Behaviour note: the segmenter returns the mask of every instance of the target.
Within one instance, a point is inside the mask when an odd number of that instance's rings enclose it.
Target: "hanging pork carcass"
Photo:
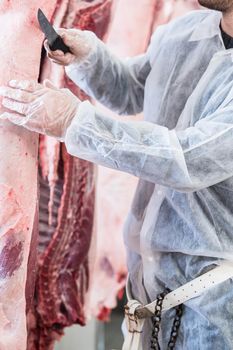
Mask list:
[[[68,155],[64,146],[42,138],[40,148],[40,164],[39,171],[41,196],[38,190],[38,135],[12,125],[6,121],[0,121],[0,128],[0,309],[0,350],[53,349],[54,340],[63,334],[63,327],[76,323],[85,324],[85,305],[90,276],[90,266],[89,255],[92,238],[94,203],[94,170],[92,165]],[[54,23],[66,27],[76,27],[93,30],[101,37],[106,33],[110,18],[111,0],[81,1],[65,1],[5,0],[0,2],[0,12],[2,28],[0,36],[2,45],[1,56],[1,85],[6,85],[10,79],[27,79],[38,80],[40,71],[43,78],[46,62],[40,58],[43,38],[37,22],[37,11],[39,6]],[[64,72],[60,70],[55,73],[62,86],[71,85],[64,77]],[[38,226],[38,210],[40,206],[40,222]]]

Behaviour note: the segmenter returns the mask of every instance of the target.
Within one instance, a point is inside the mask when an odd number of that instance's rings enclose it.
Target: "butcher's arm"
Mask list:
[[[60,51],[51,51],[47,43],[45,45],[49,58],[54,62],[66,66],[66,72],[70,79],[84,91],[88,95],[99,101],[107,107],[121,115],[133,115],[142,112],[144,101],[144,91],[146,80],[151,70],[151,56],[155,56],[159,51],[165,36],[166,26],[160,26],[153,35],[149,46],[146,53],[135,57],[122,60],[112,53],[106,45],[92,32],[72,29],[62,29],[58,30],[65,43],[70,49],[72,53],[65,54]]]
[[[129,173],[146,180],[182,191],[194,191],[211,186],[233,176],[233,106],[227,106],[199,121],[193,126],[182,131],[170,130],[165,127],[146,122],[130,121],[117,121],[104,115],[86,101],[79,106],[78,114],[71,123],[66,135],[66,145],[69,153],[73,155],[101,165]]]
[[[66,68],[66,72],[70,79],[84,91],[88,95],[97,100],[110,109],[122,115],[133,115],[142,112],[143,108],[145,81],[151,69],[147,53],[133,58],[122,60],[112,54],[103,42],[96,38],[97,44],[96,42],[95,48],[81,64],[75,63],[67,67]]]

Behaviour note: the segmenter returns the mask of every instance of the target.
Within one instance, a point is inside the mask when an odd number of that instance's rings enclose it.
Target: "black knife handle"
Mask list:
[[[52,51],[59,50],[63,51],[64,54],[69,53],[67,52],[71,53],[71,52],[68,46],[64,43],[63,39],[62,39],[59,35],[58,38],[54,41],[52,45],[49,45],[49,46]]]

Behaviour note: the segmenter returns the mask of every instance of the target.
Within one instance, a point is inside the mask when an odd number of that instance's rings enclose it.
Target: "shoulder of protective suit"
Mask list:
[[[176,33],[181,32],[185,30],[187,30],[191,33],[206,17],[211,16],[215,13],[215,11],[209,10],[193,10],[195,11],[191,11],[184,15],[180,17],[173,19],[172,21],[165,25],[168,31],[171,30],[173,33],[174,29]]]
[[[175,44],[179,42],[185,43],[191,36],[193,32],[207,16],[213,15],[215,11],[209,10],[196,10],[192,11],[181,17],[177,18],[166,24],[158,26],[151,38],[150,47],[149,45],[148,51],[150,58],[153,60],[154,53],[158,53],[161,47],[167,46],[171,46],[175,48]]]

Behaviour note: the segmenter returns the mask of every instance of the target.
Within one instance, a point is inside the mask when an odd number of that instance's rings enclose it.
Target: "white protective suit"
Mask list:
[[[66,71],[70,78],[86,92],[105,105],[121,114],[135,114],[144,110],[145,122],[117,121],[105,116],[88,102],[81,102],[77,115],[68,128],[65,141],[69,153],[96,163],[132,174],[140,178],[136,193],[126,225],[124,235],[128,253],[128,265],[134,297],[145,304],[153,300],[166,287],[173,290],[218,264],[219,259],[233,259],[233,71],[233,50],[225,50],[219,27],[221,12],[203,10],[193,12],[157,29],[145,54],[123,62],[110,53],[100,41],[84,62],[67,67]],[[233,348],[233,283],[230,279],[200,296],[187,302],[182,320],[176,349],[195,350],[228,350]],[[174,311],[170,310],[163,315],[162,328],[162,349],[166,349],[173,320]],[[144,349],[149,349],[151,329],[148,320],[144,332]]]

